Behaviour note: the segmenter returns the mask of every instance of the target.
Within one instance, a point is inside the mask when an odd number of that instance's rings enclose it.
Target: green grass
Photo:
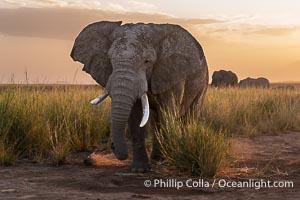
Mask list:
[[[109,99],[96,106],[89,105],[89,101],[98,95],[101,91],[98,87],[61,86],[41,87],[12,85],[0,88],[0,165],[11,165],[20,157],[25,157],[36,160],[46,159],[51,160],[55,165],[64,163],[68,155],[72,152],[83,150],[92,145],[98,145],[109,134],[109,118],[110,104]],[[214,176],[226,158],[226,152],[229,147],[228,136],[243,135],[255,135],[267,132],[279,132],[293,130],[300,130],[300,91],[257,89],[240,89],[236,88],[216,89],[209,88],[203,106],[201,120],[190,118],[185,122],[179,121],[166,113],[166,126],[159,130],[164,132],[161,142],[164,150],[164,154],[169,162],[182,171],[189,171],[204,176]]]

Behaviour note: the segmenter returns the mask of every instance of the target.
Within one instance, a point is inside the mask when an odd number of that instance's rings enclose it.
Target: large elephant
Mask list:
[[[74,61],[78,61],[84,64],[83,71],[89,73],[95,81],[105,88],[103,93],[90,103],[97,104],[108,96],[111,98],[111,117],[112,149],[115,155],[118,159],[123,160],[128,158],[128,150],[125,135],[125,127],[128,122],[128,130],[131,134],[133,154],[133,161],[131,167],[131,171],[148,171],[150,167],[147,154],[145,147],[145,131],[144,126],[149,117],[149,111],[151,114],[150,118],[154,124],[158,122],[161,108],[179,109],[182,116],[191,111],[198,111],[201,106],[208,84],[208,69],[206,60],[202,48],[195,38],[187,31],[178,25],[166,24],[145,24],[141,23],[133,24],[122,24],[122,22],[114,22],[102,21],[91,24],[84,28],[76,38],[71,54]],[[154,135],[151,156],[153,160],[161,158],[160,148]]]
[[[212,81],[211,85],[215,87],[224,87],[237,86],[238,84],[238,78],[236,74],[231,71],[219,70],[220,71],[215,71],[212,76]]]
[[[270,83],[268,79],[260,77],[261,78],[253,78],[247,77],[249,78],[244,79],[239,82],[239,86],[244,88],[247,87],[266,88],[269,88],[270,87]]]

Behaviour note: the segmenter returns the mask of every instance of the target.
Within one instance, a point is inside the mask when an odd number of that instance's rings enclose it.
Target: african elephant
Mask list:
[[[295,90],[295,86],[293,85],[282,85],[278,86],[272,89],[283,90]]]
[[[122,22],[114,22],[102,21],[91,24],[84,28],[76,38],[71,54],[74,61],[78,61],[84,64],[83,70],[91,75],[94,80],[104,88],[104,92],[90,103],[97,104],[108,96],[111,98],[111,119],[112,149],[115,155],[120,160],[128,159],[128,150],[125,135],[126,124],[128,123],[128,131],[131,135],[133,155],[133,161],[131,166],[131,170],[144,172],[150,170],[150,166],[145,146],[145,130],[144,126],[149,118],[149,112],[151,113],[150,124],[154,123],[158,124],[161,107],[173,109],[178,107],[182,116],[193,110],[199,110],[207,88],[208,82],[208,69],[206,59],[201,46],[193,36],[183,28],[177,25],[167,24],[146,24],[142,23],[132,24],[122,24]],[[160,148],[155,137],[154,135],[151,155],[151,159],[156,160],[161,158]]]
[[[247,77],[249,78],[244,79],[239,82],[239,86],[244,88],[247,87],[265,88],[269,88],[270,87],[270,83],[268,79],[260,77],[261,78],[256,78],[258,79]]]
[[[234,86],[238,85],[238,78],[236,74],[231,71],[219,70],[220,71],[215,71],[212,76],[212,81],[211,85],[215,87],[225,87]]]

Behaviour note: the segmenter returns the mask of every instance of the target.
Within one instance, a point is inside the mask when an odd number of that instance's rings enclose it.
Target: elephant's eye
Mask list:
[[[145,63],[148,63],[149,61],[150,60],[145,60]]]

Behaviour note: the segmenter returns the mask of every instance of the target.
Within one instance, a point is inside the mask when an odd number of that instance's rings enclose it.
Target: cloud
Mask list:
[[[122,4],[113,3],[111,2],[107,2],[96,0],[41,0],[5,0],[1,2],[0,3],[0,7],[5,8],[68,8],[89,9],[101,9],[105,10],[122,11],[129,11],[130,7],[131,8],[130,10],[135,9],[141,9],[154,8],[153,5],[146,3],[135,1],[130,1],[126,4],[131,6],[126,8],[125,9],[126,2],[122,2]]]
[[[12,8],[29,7],[37,8],[46,7],[50,7],[63,6],[64,4],[64,2],[59,0],[42,0],[44,1],[38,0],[2,0],[4,1],[0,2],[0,7],[5,8]]]
[[[294,26],[290,27],[273,27],[265,26],[262,26],[255,28],[251,30],[251,28],[248,33],[249,34],[255,34],[271,36],[283,36],[288,35],[300,29],[299,28],[299,27]]]
[[[147,11],[155,9],[156,7],[155,5],[144,2],[136,1],[130,0],[132,1],[128,1],[128,5],[129,3],[131,7],[132,6],[135,9],[140,10]]]
[[[280,26],[272,25],[274,26],[268,25],[263,25],[243,24],[224,24],[219,26],[211,28],[208,33],[217,34],[224,34],[229,33],[234,34],[238,34],[242,36],[272,36],[277,37],[286,36],[296,32],[300,30],[300,26]]]
[[[91,0],[87,1],[83,0],[5,0],[0,3],[1,8],[2,7],[11,8],[19,8],[23,7],[32,8],[59,7],[70,7],[93,8],[97,7],[102,6],[102,3],[96,0]]]
[[[105,10],[115,11],[119,11],[126,12],[127,11],[123,6],[119,4],[109,3],[109,4],[105,6]]]
[[[199,25],[203,25],[219,23],[224,23],[224,20],[212,19],[209,18],[205,19],[198,18],[194,19],[177,18],[167,15],[159,13],[124,12],[120,7],[118,11],[91,9],[87,9],[69,8],[57,7],[55,8],[28,8],[6,9],[0,9],[0,34],[15,36],[37,37],[46,38],[73,40],[76,35],[82,30],[82,28],[91,23],[97,21],[102,21],[106,20],[113,21],[123,21],[123,23],[129,22],[162,23],[168,23],[179,24],[187,28]]]

